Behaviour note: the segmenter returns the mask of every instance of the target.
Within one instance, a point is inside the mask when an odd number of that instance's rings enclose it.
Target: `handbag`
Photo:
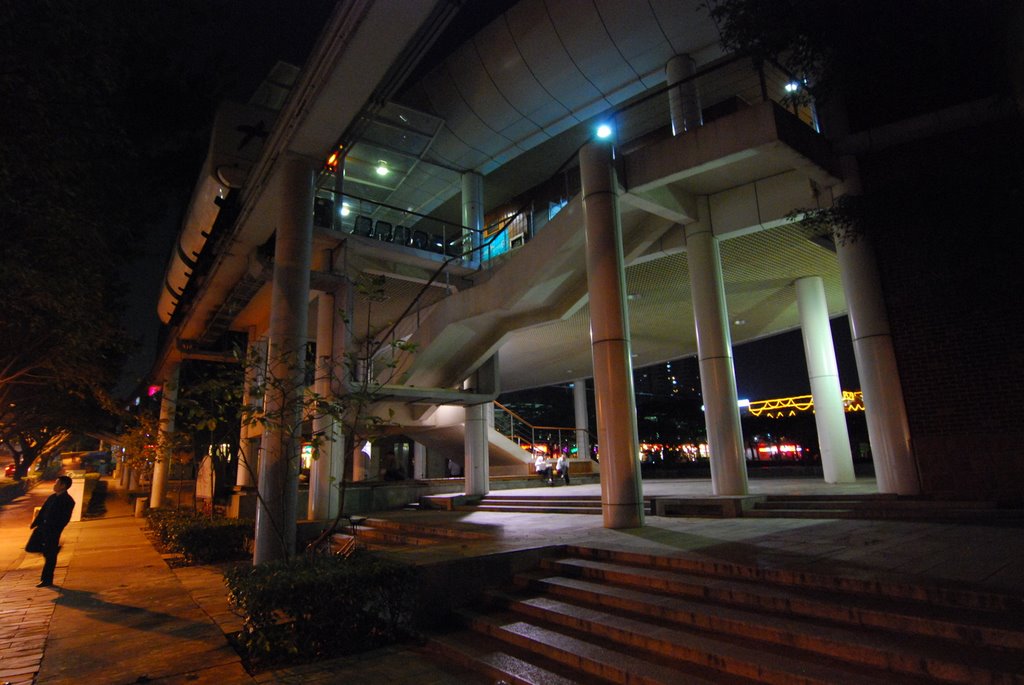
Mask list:
[[[42,529],[37,527],[33,530],[25,547],[25,551],[31,553],[43,553],[46,547]]]

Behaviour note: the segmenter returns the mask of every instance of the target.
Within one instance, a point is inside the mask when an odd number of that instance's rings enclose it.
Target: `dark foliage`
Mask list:
[[[149,513],[149,525],[166,549],[182,554],[191,563],[211,563],[239,559],[247,555],[253,537],[254,523],[250,520],[210,516],[188,509],[156,509]]]
[[[225,577],[231,603],[244,622],[238,642],[253,664],[264,665],[290,660],[306,660],[360,651],[396,641],[409,629],[411,621],[413,568],[357,552],[349,557],[326,555],[303,556],[287,561],[273,561],[253,567],[231,569]]]

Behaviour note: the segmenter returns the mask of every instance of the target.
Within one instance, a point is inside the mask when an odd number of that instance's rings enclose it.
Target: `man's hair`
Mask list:
[[[58,483],[61,483],[65,488],[70,488],[72,484],[72,480],[69,476],[61,475],[56,479]]]

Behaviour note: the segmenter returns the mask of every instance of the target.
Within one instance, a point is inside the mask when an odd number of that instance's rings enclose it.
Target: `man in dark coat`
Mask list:
[[[70,520],[75,506],[75,501],[67,492],[73,482],[69,476],[59,476],[53,486],[53,494],[49,496],[32,522],[30,527],[34,529],[27,548],[30,551],[40,552],[45,556],[40,582],[37,587],[52,587],[62,532]]]

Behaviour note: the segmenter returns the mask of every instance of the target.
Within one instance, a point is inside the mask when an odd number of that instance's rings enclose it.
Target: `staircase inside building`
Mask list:
[[[471,668],[498,682],[521,685],[624,684],[665,685],[683,683],[779,683],[805,685],[861,683],[943,683],[984,684],[1024,682],[1024,628],[1019,619],[1024,602],[1021,598],[943,587],[755,567],[691,557],[666,557],[569,546],[542,560],[537,569],[517,574],[510,586],[486,593],[483,601],[457,612],[452,629],[432,635],[423,649],[430,657]]]

